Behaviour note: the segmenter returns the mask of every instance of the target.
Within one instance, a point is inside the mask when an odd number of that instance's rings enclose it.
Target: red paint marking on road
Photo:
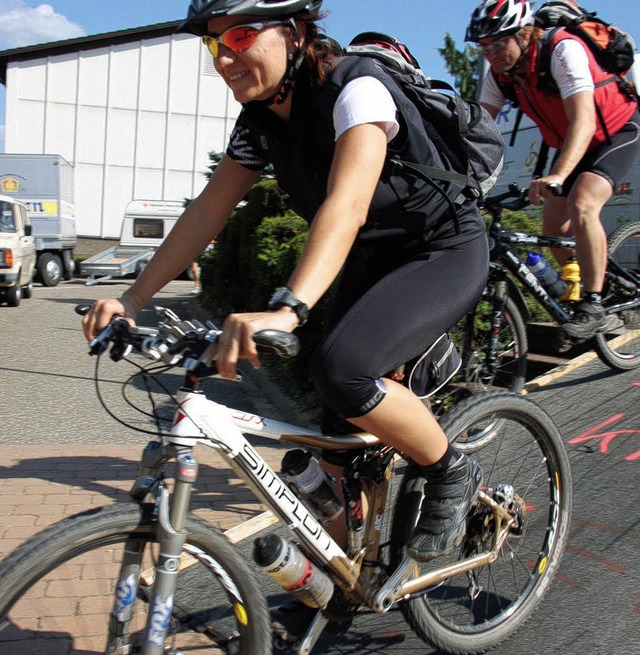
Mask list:
[[[567,442],[571,445],[578,444],[593,439],[600,439],[600,452],[606,454],[612,441],[619,436],[627,434],[640,434],[640,430],[620,430],[597,433],[597,431],[625,417],[624,412],[613,416]],[[625,461],[634,461],[640,458],[640,450],[625,457]]]
[[[599,530],[616,534],[620,533],[619,529],[613,526],[606,524],[601,523],[594,521],[588,520],[586,521],[581,521],[580,525],[587,528],[591,528]]]
[[[569,546],[566,551],[604,565],[616,572],[626,574],[627,572],[626,568],[616,563],[584,550]]]
[[[638,604],[634,609],[636,613],[640,614],[640,604]]]
[[[585,585],[584,585],[578,581],[574,580],[563,575],[557,574],[556,576],[556,580],[561,583],[565,584],[571,587],[585,591],[586,589]]]
[[[632,386],[639,386],[640,388],[640,382],[636,382],[632,383]]]

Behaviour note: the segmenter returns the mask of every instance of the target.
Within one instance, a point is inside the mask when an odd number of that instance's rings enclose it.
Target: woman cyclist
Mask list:
[[[388,74],[366,57],[336,57],[332,42],[318,30],[322,0],[192,0],[181,29],[201,37],[214,59],[215,68],[243,106],[224,157],[203,192],[189,206],[144,271],[120,299],[98,300],[83,320],[86,338],[91,338],[117,314],[133,320],[151,297],[188,265],[223,228],[234,207],[258,180],[266,163],[273,164],[279,184],[288,194],[294,209],[311,223],[307,243],[286,287],[278,288],[265,311],[229,315],[224,324],[216,362],[221,375],[233,378],[239,357],[260,366],[252,334],[264,329],[295,331],[342,270],[327,332],[312,361],[311,375],[325,403],[335,412],[423,465],[428,476],[421,516],[409,545],[409,555],[422,562],[451,551],[463,537],[466,514],[482,479],[478,465],[451,447],[429,410],[407,388],[384,375],[421,353],[475,304],[484,287],[488,271],[488,252],[484,226],[474,202],[461,207],[455,222],[441,193],[418,178],[396,176],[385,166],[391,154],[428,165],[442,165],[417,112]]]

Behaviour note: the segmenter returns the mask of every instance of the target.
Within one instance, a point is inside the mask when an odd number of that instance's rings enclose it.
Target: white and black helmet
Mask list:
[[[186,18],[179,27],[178,31],[202,35],[207,33],[207,20],[221,16],[244,15],[253,17],[277,20],[281,18],[285,19],[304,12],[313,16],[318,14],[323,0],[191,0]]]
[[[505,37],[516,33],[525,26],[533,23],[533,13],[530,3],[526,0],[484,0],[473,12],[470,23],[467,29],[465,40],[475,42],[488,38]]]

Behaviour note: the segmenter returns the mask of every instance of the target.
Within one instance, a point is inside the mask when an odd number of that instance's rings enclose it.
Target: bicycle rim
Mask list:
[[[465,381],[478,385],[483,390],[498,390],[520,392],[523,386],[526,372],[526,330],[514,301],[508,296],[505,302],[498,340],[496,371],[490,374],[487,368],[489,344],[492,334],[490,322],[492,299],[482,299],[476,307],[473,334],[465,362]]]
[[[104,508],[99,521],[89,513],[65,521],[33,539],[2,563],[3,590],[0,594],[0,651],[18,655],[87,655],[91,654],[130,655],[140,652],[158,549],[153,526],[142,519],[138,506],[128,505]],[[262,655],[271,651],[269,614],[259,587],[239,555],[220,533],[201,521],[189,519],[189,537],[185,546],[169,623],[169,636],[163,645],[167,655],[182,652],[205,652],[209,655],[233,654]],[[145,545],[139,585],[118,585],[118,596],[135,597],[129,633],[122,643],[107,645],[107,635],[124,547],[132,548],[139,544]]]
[[[607,332],[596,335],[595,348],[600,358],[610,367],[621,370],[629,370],[640,366],[640,307],[619,311],[617,314],[609,315]],[[640,223],[631,223],[620,227],[610,235],[608,240],[609,254],[622,268],[635,272],[636,276],[640,276]],[[605,307],[619,304],[638,298],[640,293],[637,289],[633,292],[608,276],[604,289],[603,300]]]
[[[525,382],[527,357],[527,338],[525,325],[515,302],[508,296],[505,301],[498,338],[497,362],[495,371],[490,374],[487,367],[488,352],[491,335],[491,314],[493,287],[490,287],[489,295],[480,300],[476,306],[473,314],[464,318],[465,343],[463,347],[463,367],[451,385],[447,387],[442,397],[438,397],[439,405],[435,406],[434,412],[438,417],[470,396],[490,390],[520,393]],[[460,449],[466,451],[482,445],[493,438],[494,432],[500,428],[500,422],[488,423],[468,433],[464,444],[460,444]]]
[[[479,653],[491,649],[511,636],[530,616],[546,591],[558,566],[566,541],[570,517],[571,483],[567,454],[554,424],[542,410],[526,399],[508,394],[496,393],[472,398],[462,403],[443,419],[443,428],[456,443],[465,440],[467,433],[489,421],[500,423],[493,439],[473,451],[472,455],[483,469],[483,492],[497,499],[499,490],[512,489],[514,496],[511,505],[522,526],[509,535],[495,562],[466,574],[458,575],[428,589],[402,605],[402,610],[413,629],[422,639],[448,653]],[[466,535],[459,549],[428,564],[416,565],[416,575],[489,551],[494,529],[493,519],[483,504],[476,502],[469,515]],[[424,478],[415,467],[407,477],[401,498],[404,507],[394,524],[395,538],[408,538],[417,517]],[[399,548],[394,555],[399,559],[403,551]],[[400,520],[410,527],[403,529]]]

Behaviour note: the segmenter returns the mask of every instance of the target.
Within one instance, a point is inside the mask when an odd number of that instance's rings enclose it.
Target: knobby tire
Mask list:
[[[640,307],[620,312],[609,319],[611,327],[607,332],[596,334],[594,347],[601,360],[611,368],[622,371],[636,369],[640,364]],[[620,226],[608,238],[608,253],[621,266],[632,270],[640,277],[640,223],[636,222]],[[639,296],[640,290],[632,295],[613,280],[608,279],[605,283],[603,295],[603,305],[608,306]],[[617,345],[615,340],[624,342]]]
[[[442,418],[441,425],[454,445],[464,443],[468,435],[487,422],[499,425],[492,439],[467,450],[483,469],[483,490],[491,496],[499,484],[513,485],[515,501],[523,517],[521,534],[510,533],[496,561],[469,574],[458,575],[426,590],[401,604],[401,609],[414,632],[426,642],[446,653],[461,655],[481,653],[492,649],[512,636],[532,614],[547,590],[557,570],[568,536],[572,495],[570,467],[566,449],[556,426],[546,412],[526,398],[508,393],[497,392],[477,395],[463,401]],[[393,520],[391,567],[402,560],[405,545],[418,518],[425,479],[420,468],[411,464],[402,483]],[[492,524],[482,504],[476,502],[469,514],[466,534],[461,546],[452,553],[435,559],[429,564],[416,564],[416,575],[488,550],[491,531],[485,528]]]
[[[151,551],[146,572],[153,571],[156,528],[147,511],[135,503],[109,506],[70,517],[50,527],[18,548],[0,564],[0,651],[20,655],[43,655],[104,653],[109,621],[124,543],[145,542],[145,552]],[[171,654],[176,649],[204,648],[208,654],[267,655],[272,652],[270,617],[263,591],[245,557],[215,528],[197,517],[189,516],[186,525],[189,534],[184,549],[192,556],[191,565],[180,570],[170,623],[170,636],[165,642]],[[139,623],[131,627],[132,650],[118,648],[113,654],[137,653],[151,588],[140,584],[138,588]]]

